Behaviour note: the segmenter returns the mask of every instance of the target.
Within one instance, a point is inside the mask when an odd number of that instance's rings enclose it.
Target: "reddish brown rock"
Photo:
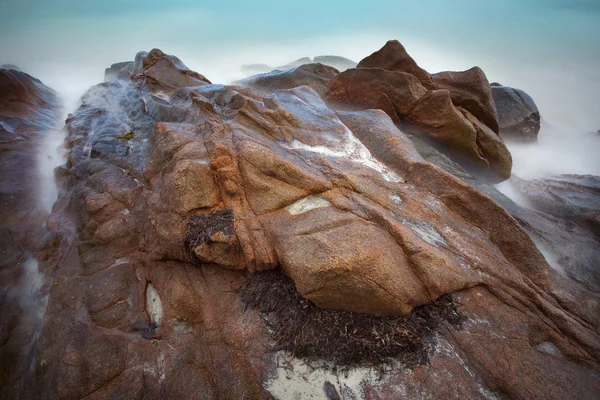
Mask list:
[[[348,70],[339,74],[331,81],[326,100],[330,104],[343,109],[361,109],[380,108],[387,112],[392,119],[397,118],[397,114],[403,116],[409,113],[418,101],[427,91],[413,75],[403,72],[388,71],[378,68],[360,68]]]
[[[498,135],[499,131],[498,118],[490,84],[484,72],[478,67],[474,67],[468,70],[460,72],[442,72],[432,75],[434,81],[439,88],[448,90],[455,105],[465,108]]]
[[[416,77],[427,90],[434,90],[438,88],[432,79],[431,75],[426,71],[418,66],[414,60],[407,52],[403,45],[398,40],[390,40],[379,50],[359,62],[357,68],[381,68],[385,70],[403,72],[410,74]]]

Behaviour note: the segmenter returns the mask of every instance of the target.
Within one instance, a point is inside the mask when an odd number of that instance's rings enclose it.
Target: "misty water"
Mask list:
[[[59,92],[69,113],[76,108],[80,97],[89,87],[102,81],[105,68],[116,62],[132,60],[138,51],[156,48],[178,56],[188,67],[203,74],[214,83],[228,83],[245,76],[240,67],[244,64],[260,63],[274,66],[283,65],[301,57],[324,55],[339,55],[358,61],[378,49],[389,39],[399,39],[419,64],[428,71],[465,70],[477,64],[485,71],[490,81],[523,89],[533,97],[539,107],[543,121],[538,144],[528,145],[508,144],[514,160],[513,173],[519,177],[530,178],[567,173],[600,175],[600,134],[594,134],[600,127],[600,77],[597,72],[600,64],[600,2],[596,0],[508,0],[498,1],[458,0],[396,1],[374,0],[367,4],[335,0],[326,2],[311,0],[299,2],[253,1],[140,1],[134,0],[97,2],[66,0],[1,0],[0,5],[0,64],[14,64]],[[54,149],[60,141],[60,134],[47,139],[48,153],[41,158],[54,161],[57,156]],[[506,183],[499,188],[514,197]],[[52,199],[55,195],[49,186],[44,192]]]

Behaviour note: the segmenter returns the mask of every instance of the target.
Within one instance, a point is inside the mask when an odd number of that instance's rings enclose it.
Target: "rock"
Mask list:
[[[495,133],[499,133],[498,117],[492,94],[492,90],[485,74],[479,67],[474,67],[468,70],[460,72],[442,72],[432,75],[435,84],[441,89],[449,90],[453,103],[457,106],[465,108],[486,125]]]
[[[136,55],[133,68],[133,73],[138,76],[142,75],[147,79],[150,84],[157,84],[164,88],[170,88],[194,86],[210,84],[210,81],[200,74],[196,72],[189,70],[177,57],[166,55],[158,49],[152,49],[149,53],[141,52]]]
[[[492,93],[498,116],[500,134],[503,138],[525,142],[536,142],[538,133],[540,129],[540,113],[533,99],[525,92],[521,90],[508,87],[498,84],[492,86]]]
[[[338,56],[327,55],[325,56],[318,56],[314,57],[313,62],[315,63],[319,63],[330,66],[340,71],[344,71],[348,69],[355,68],[357,67],[357,63],[347,58]]]
[[[274,71],[269,73],[253,76],[233,83],[234,84],[252,88],[268,94],[272,93],[277,90],[285,89],[289,89],[300,86],[309,86],[318,93],[322,98],[326,94],[329,86],[330,80],[340,72],[332,67],[318,63],[304,64],[295,68],[282,71]]]
[[[127,78],[93,87],[83,98],[83,104],[67,121],[69,156],[59,175],[60,193],[38,255],[47,283],[49,298],[31,375],[1,388],[13,398],[117,398],[125,397],[288,398],[298,391],[322,397],[338,395],[350,398],[448,397],[450,380],[461,394],[471,399],[498,396],[545,398],[591,397],[600,389],[596,375],[599,368],[598,295],[550,268],[526,232],[496,201],[423,159],[386,113],[380,110],[332,110],[310,86],[279,90],[267,95],[241,87],[197,83],[197,75],[183,72],[172,57],[153,51],[136,62],[137,70]],[[406,349],[403,359],[385,359],[393,367],[378,375],[364,357],[355,365],[321,366],[335,358],[318,361],[298,357],[294,347],[276,348],[289,332],[271,326],[273,304],[290,297],[328,309],[326,314],[343,326],[361,312],[368,312],[371,322],[386,327],[391,318],[419,325],[422,332],[404,344],[418,343],[419,353],[405,345],[386,343],[387,335],[373,337],[373,327],[316,333],[319,341],[342,336]],[[368,74],[379,88],[388,89],[382,75],[405,85],[390,91],[389,104],[406,104],[405,99],[419,99],[428,91],[410,74],[374,69],[358,69],[339,74]],[[243,299],[246,282],[285,272],[294,282],[269,296],[259,293],[260,311]],[[372,102],[376,89],[365,94],[351,93],[361,107]],[[443,310],[450,310],[459,321],[447,325]],[[288,309],[289,319],[305,312],[303,306]],[[442,298],[451,303],[451,309],[434,307]],[[310,363],[313,373],[301,374]]]
[[[359,62],[357,68],[381,68],[388,71],[394,71],[407,73],[416,77],[427,90],[434,90],[438,88],[436,84],[429,73],[417,65],[413,58],[407,52],[403,45],[396,40],[390,40],[378,51],[372,54]]]
[[[413,135],[411,139],[422,156],[428,161],[437,165],[495,200],[515,218],[534,240],[554,269],[593,290],[600,288],[600,273],[599,266],[596,261],[600,256],[600,247],[598,243],[598,237],[592,232],[570,221],[553,216],[540,211],[521,207],[489,184],[471,175],[445,155],[437,150],[420,135]],[[513,176],[509,184],[518,186],[520,180]]]
[[[514,182],[519,191],[527,200],[533,208],[556,217],[574,222],[593,233],[600,234],[600,192],[600,177],[592,175],[562,175],[544,179],[526,180],[515,178]]]
[[[411,111],[418,101],[427,91],[413,75],[403,72],[389,71],[378,68],[356,68],[341,73],[332,79],[326,98],[327,102],[340,108],[350,109],[363,109],[378,108],[384,110],[393,119],[397,120],[399,116],[405,116]]]
[[[105,72],[104,81],[107,82],[115,80],[118,78],[119,74],[123,69],[128,68],[133,68],[133,66],[134,62],[130,61],[125,61],[127,62],[121,62],[113,64],[108,68],[106,68]]]
[[[61,114],[59,101],[55,92],[36,79],[12,67],[8,69],[0,69],[0,264],[0,392],[8,398],[18,398],[10,388],[22,384],[23,378],[30,370],[30,354],[34,353],[41,322],[40,310],[48,297],[39,291],[41,277],[38,270],[38,263],[32,255],[44,231],[44,223],[50,212],[41,197],[42,186],[39,156],[43,151],[46,136],[54,130]]]

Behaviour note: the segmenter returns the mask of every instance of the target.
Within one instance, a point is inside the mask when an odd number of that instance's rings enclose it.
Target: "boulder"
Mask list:
[[[399,116],[405,116],[411,111],[418,101],[427,91],[413,75],[403,72],[390,71],[379,68],[359,68],[348,70],[337,75],[330,83],[326,99],[328,103],[342,109],[363,109],[378,108],[384,110],[393,119],[397,120]]]
[[[491,129],[494,133],[499,133],[498,117],[492,94],[492,90],[485,74],[479,67],[474,67],[468,70],[460,72],[442,72],[432,75],[434,83],[441,89],[449,90],[453,103],[457,106],[465,108]]]
[[[503,138],[523,142],[536,142],[538,133],[540,129],[540,113],[533,99],[527,93],[522,90],[504,86],[498,84],[491,86],[492,94],[497,111],[500,134]]]
[[[332,67],[319,63],[303,64],[298,67],[282,71],[274,71],[264,74],[252,76],[236,82],[234,84],[252,88],[268,94],[272,93],[277,90],[285,89],[289,89],[300,86],[309,86],[318,93],[322,98],[326,94],[329,86],[330,80],[340,72]]]
[[[416,77],[427,90],[434,90],[438,88],[436,84],[429,73],[420,67],[408,53],[402,44],[396,40],[390,40],[379,50],[359,62],[357,68],[380,68],[389,71],[394,71],[407,73]]]

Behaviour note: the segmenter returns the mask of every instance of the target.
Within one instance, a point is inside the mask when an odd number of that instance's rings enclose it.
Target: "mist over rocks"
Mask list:
[[[14,398],[285,398],[317,386],[321,399],[339,392],[350,398],[443,398],[459,394],[466,398],[590,398],[600,391],[600,297],[593,283],[579,281],[554,270],[539,251],[526,224],[513,216],[526,212],[511,201],[501,204],[490,197],[491,187],[447,156],[484,160],[468,170],[491,172],[497,181],[510,176],[510,154],[494,130],[480,117],[488,104],[479,109],[470,102],[486,91],[469,94],[470,85],[460,83],[455,90],[424,86],[427,76],[403,54],[384,57],[419,74],[373,66],[342,71],[313,63],[251,79],[246,86],[214,84],[175,57],[156,49],[138,53],[134,62],[119,71],[119,79],[93,86],[82,98],[82,106],[66,119],[68,160],[57,172],[59,195],[37,252],[49,297],[33,365],[34,373],[6,389]],[[341,358],[297,359],[293,347],[279,347],[278,337],[290,333],[272,329],[271,305],[285,295],[303,300],[289,303],[289,318],[303,315],[303,301],[323,310],[340,326],[349,326],[357,314],[377,324],[336,332],[366,346],[365,354],[390,348],[404,357],[383,356],[376,367],[360,357],[351,365],[335,364]],[[409,337],[406,326],[385,323],[378,318],[435,316],[435,303],[443,297],[461,315],[462,324],[449,324],[442,318],[426,323],[437,328],[426,337],[410,337],[418,349],[391,341],[381,326],[396,329],[390,337]],[[291,283],[261,298],[264,307],[249,307],[241,292],[249,280],[279,281],[268,274],[282,274]],[[324,333],[311,346],[332,339]],[[293,373],[310,369],[303,377]],[[403,359],[419,360],[408,366]]]
[[[262,74],[275,71],[283,71],[299,67],[302,65],[314,63],[322,64],[336,69],[340,71],[356,67],[357,63],[344,57],[329,55],[322,56],[317,56],[312,59],[308,57],[304,57],[279,67],[274,67],[264,64],[248,64],[241,67],[242,72],[254,75],[255,74]]]
[[[0,69],[0,305],[0,386],[3,396],[18,392],[13,391],[26,374],[30,374],[31,354],[35,352],[36,337],[41,321],[38,317],[38,306],[42,308],[46,296],[38,291],[37,261],[31,257],[44,231],[44,223],[49,213],[42,200],[41,166],[39,158],[45,138],[55,127],[61,114],[60,102],[56,93],[38,80],[10,66],[10,69]]]

